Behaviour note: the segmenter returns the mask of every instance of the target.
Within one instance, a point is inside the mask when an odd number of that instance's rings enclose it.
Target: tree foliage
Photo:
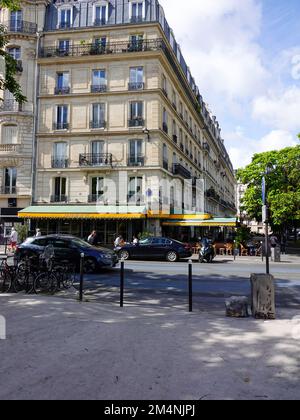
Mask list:
[[[272,151],[254,155],[252,163],[245,168],[238,171],[237,176],[239,181],[248,186],[242,201],[242,210],[245,210],[251,218],[261,220],[262,216],[262,179],[267,167],[270,163],[274,166],[274,170],[268,175],[266,175],[267,191],[267,198],[270,209],[270,222],[273,227],[277,228],[300,223],[300,146],[296,146],[277,151]]]
[[[26,97],[22,93],[20,85],[15,77],[17,72],[17,63],[15,59],[9,55],[6,49],[7,41],[6,32],[6,28],[2,25],[0,25],[0,56],[4,57],[6,70],[5,78],[0,78],[0,90],[7,90],[11,92],[14,96],[17,102],[21,103],[26,101]],[[20,5],[18,0],[0,0],[0,8],[8,8],[11,10],[17,10]]]

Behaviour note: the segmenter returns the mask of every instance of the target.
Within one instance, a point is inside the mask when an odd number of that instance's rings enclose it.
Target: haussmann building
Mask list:
[[[158,235],[163,234],[179,238],[196,236],[205,230],[222,231],[236,226],[235,191],[234,171],[222,139],[219,125],[201,96],[163,11],[157,0],[103,0],[99,1],[75,0],[38,1],[21,1],[22,9],[17,12],[1,11],[1,19],[7,23],[9,40],[8,48],[22,64],[19,80],[29,101],[20,109],[8,95],[0,112],[1,124],[0,160],[2,181],[1,207],[17,209],[19,221],[29,220],[31,229],[38,227],[45,233],[73,234],[84,238],[95,228],[104,244],[111,244],[117,231],[130,240],[133,235],[146,231]]]

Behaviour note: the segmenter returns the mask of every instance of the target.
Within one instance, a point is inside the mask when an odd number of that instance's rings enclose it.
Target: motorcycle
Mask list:
[[[199,252],[199,262],[202,263],[206,262],[208,263],[212,263],[216,255],[215,249],[211,243],[206,243],[208,244],[203,245]]]

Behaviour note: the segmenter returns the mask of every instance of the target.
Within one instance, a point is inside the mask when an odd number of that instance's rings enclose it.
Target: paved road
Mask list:
[[[184,262],[172,264],[164,262],[157,262],[127,261],[125,275],[125,299],[127,304],[136,305],[181,306],[186,304],[187,294],[187,282],[188,264]],[[234,295],[250,295],[250,273],[264,273],[265,266],[259,259],[234,261],[229,259],[218,258],[213,265],[193,263],[193,286],[195,306],[199,309],[205,309],[208,305],[212,308],[220,309],[224,304],[224,298]],[[277,304],[284,308],[300,308],[300,259],[295,259],[291,261],[278,264],[271,264],[271,271],[275,278],[276,282]],[[119,269],[105,271],[96,275],[85,277],[86,298],[101,301],[109,301],[116,302],[119,298]]]

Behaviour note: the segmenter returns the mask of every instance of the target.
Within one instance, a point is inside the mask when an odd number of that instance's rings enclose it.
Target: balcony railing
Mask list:
[[[139,206],[143,204],[143,200],[141,196],[140,198],[140,193],[130,192],[127,196],[127,200],[128,204],[133,205]]]
[[[68,197],[65,195],[52,195],[50,198],[50,202],[53,203],[67,203],[68,201]]]
[[[80,154],[79,157],[79,166],[84,167],[108,167],[108,166],[112,167],[112,154],[108,153],[101,153],[97,154]]]
[[[61,95],[70,94],[70,87],[55,87],[54,92],[55,95]]]
[[[129,156],[128,159],[128,166],[135,167],[140,166],[144,166],[145,162],[145,157],[143,156]]]
[[[20,104],[13,99],[5,99],[4,101],[0,101],[0,111],[5,112],[21,112],[22,110],[22,104]]]
[[[102,19],[95,19],[94,24],[94,26],[102,26],[107,24],[107,20],[104,18]]]
[[[68,29],[72,28],[72,26],[71,22],[61,22],[59,25],[59,29]]]
[[[107,92],[107,86],[106,84],[102,84],[100,85],[91,85],[91,93],[102,93]]]
[[[163,167],[165,170],[169,170],[169,165],[168,161],[164,160],[163,161]]]
[[[140,127],[144,127],[145,125],[145,120],[141,117],[136,117],[138,118],[129,119],[128,124],[129,127],[131,128]]]
[[[53,129],[56,130],[68,130],[69,128],[69,123],[59,122],[54,122],[53,125]]]
[[[22,145],[20,144],[1,144],[0,147],[0,152],[3,153],[20,153],[22,149]]]
[[[168,134],[168,125],[165,123],[164,122],[162,128],[165,133]]]
[[[90,129],[105,129],[106,127],[106,122],[104,121],[90,121]]]
[[[141,16],[132,16],[131,19],[131,23],[141,23],[145,21],[145,19]]]
[[[103,194],[90,194],[88,197],[88,203],[93,203],[102,202],[103,200]]]
[[[17,194],[17,188],[14,186],[2,186],[0,189],[1,194],[4,195],[13,195]]]
[[[53,157],[51,160],[51,167],[54,168],[61,168],[59,169],[68,168],[69,166],[69,160],[67,158],[61,157],[62,158]]]
[[[4,23],[4,25],[7,29],[8,32],[19,33],[29,34],[33,34],[37,33],[37,26],[35,23],[23,21],[9,21]]]
[[[144,90],[144,83],[142,82],[130,82],[128,85],[128,89],[129,91],[133,91]]]
[[[151,40],[143,40],[135,42],[127,42],[109,43],[105,46],[94,44],[74,45],[70,45],[68,49],[60,49],[56,47],[47,47],[41,48],[39,54],[40,58],[47,58],[65,56],[75,57],[87,55],[119,54],[125,53],[147,51],[154,51],[163,50],[167,48],[165,42],[161,39],[155,39]]]
[[[179,175],[183,177],[183,178],[190,179],[191,177],[191,173],[184,167],[181,164],[177,163],[178,164],[173,164],[173,174],[175,175]]]

